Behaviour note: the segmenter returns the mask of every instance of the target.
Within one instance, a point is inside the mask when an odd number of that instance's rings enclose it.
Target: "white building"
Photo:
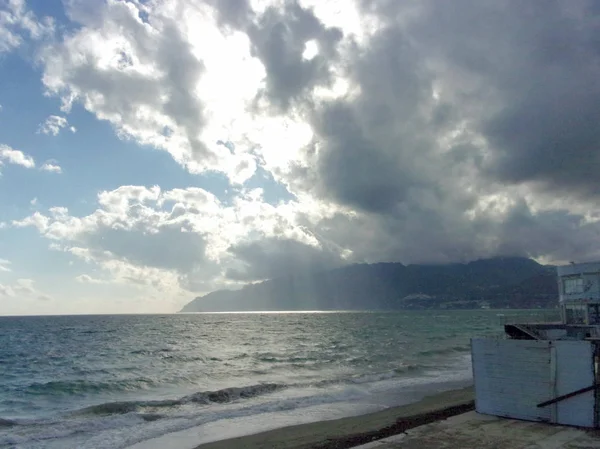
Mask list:
[[[564,324],[577,325],[581,324],[586,325],[596,326],[600,325],[600,262],[575,264],[557,267],[559,283],[559,300]]]

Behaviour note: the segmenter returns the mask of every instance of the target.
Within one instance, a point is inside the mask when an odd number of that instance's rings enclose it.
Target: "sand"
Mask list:
[[[474,409],[474,393],[472,387],[458,390],[453,390],[429,396],[418,402],[365,415],[306,424],[282,428],[247,436],[199,445],[196,449],[322,449],[337,449],[348,448],[404,432],[405,430],[467,412]]]

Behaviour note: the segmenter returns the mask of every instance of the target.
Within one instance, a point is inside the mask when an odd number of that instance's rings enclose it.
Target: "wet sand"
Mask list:
[[[251,435],[199,445],[196,449],[337,449],[348,448],[404,432],[409,429],[470,411],[474,409],[474,390],[470,388],[449,391],[429,396],[416,403],[391,408],[370,414],[287,427]]]

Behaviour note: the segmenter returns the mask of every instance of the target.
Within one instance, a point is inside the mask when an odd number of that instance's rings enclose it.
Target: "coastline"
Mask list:
[[[344,418],[285,427],[245,436],[217,441],[199,445],[194,449],[345,449],[401,433],[409,429],[464,413],[474,409],[474,391],[472,387],[452,390],[428,396],[417,402],[368,414]]]

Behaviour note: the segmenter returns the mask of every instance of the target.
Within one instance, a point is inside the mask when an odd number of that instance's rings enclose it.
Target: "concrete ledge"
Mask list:
[[[474,449],[600,449],[600,431],[594,430],[586,430],[542,423],[521,421],[482,415],[470,412],[440,421],[411,429],[402,434],[358,446],[357,449],[446,449],[451,448]]]

